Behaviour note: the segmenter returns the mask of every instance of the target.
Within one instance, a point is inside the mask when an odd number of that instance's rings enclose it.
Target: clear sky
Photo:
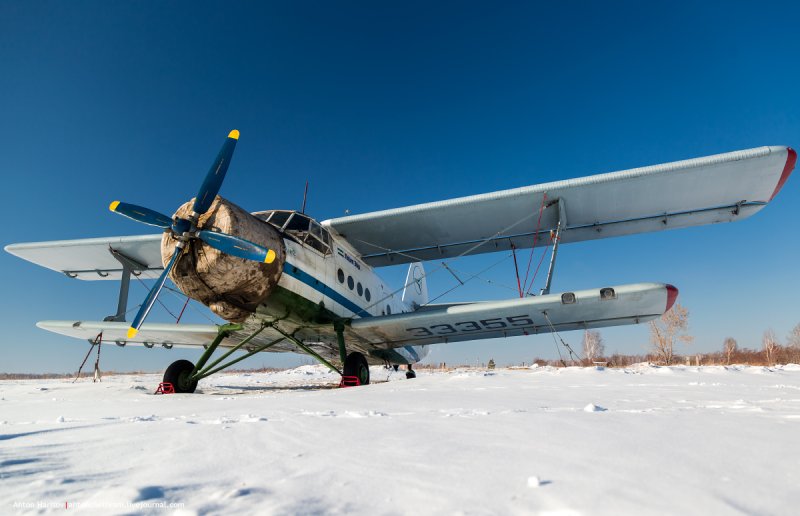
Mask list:
[[[2,243],[145,233],[148,228],[108,212],[109,201],[120,199],[170,213],[194,194],[229,129],[238,128],[242,134],[222,194],[246,209],[299,208],[305,180],[311,181],[308,212],[318,219],[407,205],[765,145],[800,145],[800,83],[797,3],[713,2],[520,2],[37,2],[0,1],[0,118]],[[563,246],[553,286],[555,291],[658,280],[678,285],[696,342],[682,352],[718,350],[728,334],[747,347],[759,347],[762,331],[772,327],[782,339],[800,319],[799,227],[800,182],[796,172],[769,207],[744,222]],[[99,320],[116,310],[116,282],[78,282],[0,252],[2,324],[0,371],[75,371],[89,344],[40,331],[33,324],[42,319]],[[519,362],[556,355],[552,339],[544,336],[437,346],[429,359],[433,362]],[[197,359],[198,352],[104,347],[102,368],[160,370],[179,357]],[[510,298],[515,284],[512,261],[507,260],[487,275],[448,295],[443,301]],[[649,341],[646,325],[603,330],[608,352],[643,353]],[[451,266],[469,275],[504,256],[489,255],[458,260]],[[303,357],[263,354],[244,363],[254,366],[297,364]],[[455,280],[445,272],[429,278],[432,295],[450,288]],[[382,270],[386,278],[400,285],[405,268]],[[137,284],[132,287],[131,307],[142,301],[147,289]],[[182,306],[175,296],[161,295],[173,312]],[[198,304],[187,320],[205,322]],[[149,321],[172,319],[159,307]],[[564,336],[576,347],[582,335],[575,331]]]

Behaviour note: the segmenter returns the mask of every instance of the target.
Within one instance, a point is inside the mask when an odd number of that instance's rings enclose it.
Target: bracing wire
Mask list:
[[[490,236],[482,239],[451,259],[455,260],[469,254],[476,249],[483,245],[535,216],[537,212],[532,212],[513,223]],[[399,288],[387,294],[364,308],[365,311],[382,303],[402,291],[413,283],[440,271],[446,267],[444,265],[440,265],[431,270],[424,272],[421,278],[416,278],[406,283]],[[384,251],[406,257],[414,261],[418,261],[418,258],[412,255],[385,247],[362,239],[358,239],[360,242]],[[539,217],[541,220],[541,213],[544,207],[539,210]],[[454,288],[444,293],[445,294],[455,289]],[[442,296],[440,294],[436,299]]]
[[[556,343],[556,347],[558,351],[561,363],[566,367],[567,365],[563,359],[559,350],[557,341],[555,341],[556,337],[560,340],[561,344],[568,350],[570,357],[575,363],[579,363],[582,359],[576,354],[572,348],[560,335],[556,330],[546,311],[542,311],[543,314],[549,325],[551,329],[551,335],[553,335],[554,341]]]

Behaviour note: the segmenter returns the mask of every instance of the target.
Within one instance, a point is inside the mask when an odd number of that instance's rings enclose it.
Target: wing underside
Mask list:
[[[777,194],[795,165],[796,153],[787,147],[763,147],[753,149],[610,173],[419,205],[333,219],[322,223],[341,235],[361,253],[364,261],[373,266],[384,266],[490,252],[533,247],[535,233],[537,247],[549,244],[549,232],[561,221],[562,228],[561,241],[565,243],[739,220],[755,214]]]
[[[142,278],[156,279],[163,269],[160,250],[162,234],[150,235],[124,236],[13,244],[6,246],[5,250],[11,254],[38,265],[64,274],[70,277],[85,280],[118,280],[122,277],[123,265],[120,259],[125,260],[133,266],[133,273]]]
[[[354,337],[364,345],[369,345],[377,349],[433,344],[585,329],[641,323],[658,317],[667,311],[677,296],[677,290],[669,285],[657,283],[641,283],[629,285],[507,300],[459,304],[438,307],[433,305],[411,313],[353,320],[350,329]]]

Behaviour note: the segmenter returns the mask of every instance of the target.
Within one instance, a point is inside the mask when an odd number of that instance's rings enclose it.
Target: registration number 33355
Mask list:
[[[527,315],[519,315],[517,316],[491,318],[475,321],[466,321],[456,322],[452,324],[437,324],[425,327],[413,327],[405,330],[415,337],[423,337],[454,334],[464,332],[470,332],[486,330],[498,330],[511,327],[517,327],[530,326],[534,324],[532,318]]]

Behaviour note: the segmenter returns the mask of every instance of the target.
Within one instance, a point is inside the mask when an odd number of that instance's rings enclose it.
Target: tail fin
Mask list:
[[[405,286],[402,297],[402,302],[414,310],[428,302],[428,293],[426,277],[422,263],[417,262],[410,264],[406,279]]]

